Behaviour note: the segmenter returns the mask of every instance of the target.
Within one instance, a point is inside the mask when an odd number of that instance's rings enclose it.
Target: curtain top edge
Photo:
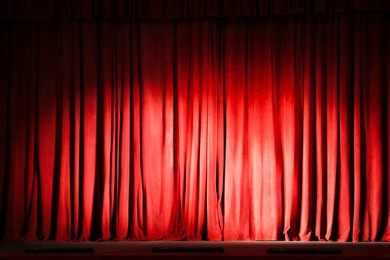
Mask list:
[[[259,17],[276,16],[299,15],[311,15],[352,13],[383,12],[390,15],[390,1],[382,0],[0,0],[0,21],[18,22],[27,21],[46,21],[112,19],[127,19],[138,18],[163,19],[219,18]]]

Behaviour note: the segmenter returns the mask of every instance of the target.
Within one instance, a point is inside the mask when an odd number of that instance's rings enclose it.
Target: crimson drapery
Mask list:
[[[234,17],[216,17],[202,13],[203,17],[187,16],[154,19],[153,15],[142,17],[105,15],[101,17],[77,15],[72,19],[72,9],[55,5],[37,19],[33,8],[20,9],[6,1],[1,4],[9,10],[16,10],[11,18],[1,12],[0,38],[0,239],[5,240],[81,240],[110,239],[153,240],[157,239],[218,240],[254,239],[259,240],[310,240],[369,241],[390,239],[389,204],[389,170],[390,24],[384,1],[314,1],[324,3],[322,12],[289,12],[291,5],[280,15],[273,11],[245,17],[245,12]],[[221,1],[228,3],[269,4],[273,1]],[[99,6],[111,1],[81,1]],[[336,2],[344,3],[339,13],[334,7]],[[286,1],[310,6],[310,1]],[[60,2],[69,7],[74,1]],[[65,12],[68,16],[51,17]]]

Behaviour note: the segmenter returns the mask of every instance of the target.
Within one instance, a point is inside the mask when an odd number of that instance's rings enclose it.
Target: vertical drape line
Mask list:
[[[382,238],[385,239],[388,235],[389,218],[389,213],[390,203],[389,188],[389,153],[388,149],[389,145],[389,126],[387,120],[389,117],[388,103],[389,97],[389,86],[390,82],[388,72],[390,68],[388,62],[389,52],[386,46],[389,44],[389,39],[387,34],[386,36],[386,27],[389,33],[388,24],[389,26],[389,20],[383,17],[380,17],[381,28],[380,53],[382,54],[380,58],[380,76],[382,88],[382,97],[384,102],[382,102],[382,122],[387,122],[382,125],[383,155],[382,161],[383,163],[382,170],[383,168],[383,177],[382,188],[384,196],[383,197],[383,205],[382,209],[383,221],[381,226],[381,230],[383,230],[383,233],[378,235],[378,240]]]
[[[390,180],[389,176],[390,170],[390,163],[389,165],[390,158],[390,154],[388,150],[390,138],[390,130],[389,123],[388,120],[384,130],[385,136],[384,140],[386,140],[386,147],[384,156],[388,155],[384,159],[385,166],[386,171],[384,183],[385,187],[384,189],[387,193],[386,203],[388,208],[384,209],[386,211],[384,215],[387,216],[387,221],[385,230],[382,240],[389,240],[390,223],[389,219],[390,213]],[[383,62],[384,66],[382,67],[384,75],[383,74],[384,81],[385,93],[384,97],[388,100],[390,100],[390,76],[388,72],[390,68],[390,64],[389,60],[390,54],[386,46],[390,43],[390,39],[389,35],[390,31],[389,26],[389,19],[382,18],[382,22],[387,26],[381,27],[383,28],[387,28],[387,35],[385,29],[383,33],[382,44],[383,48],[380,53],[385,53],[385,56],[383,58]],[[382,115],[386,118],[385,123],[390,114],[390,105],[388,102],[384,102],[384,109],[385,113]]]
[[[50,228],[48,236],[48,239],[53,239],[57,236],[58,228],[58,223],[57,225],[60,199],[60,189],[62,185],[65,185],[65,183],[61,182],[61,175],[65,174],[65,172],[61,170],[61,165],[63,162],[62,158],[63,150],[62,138],[63,132],[63,107],[64,105],[62,89],[63,88],[62,83],[61,76],[56,73],[55,77],[56,91],[55,102],[56,100],[55,113],[55,133],[54,156],[53,179],[51,180],[53,188],[51,194],[52,199],[50,224]],[[61,49],[62,45],[62,41],[61,33],[63,32],[62,27],[53,38],[59,42],[55,42],[57,46]],[[60,71],[62,69],[62,63],[60,57],[60,53],[56,51],[55,60],[55,64],[59,64]],[[61,224],[65,225],[68,223],[63,223]]]
[[[284,211],[285,207],[284,196],[285,196],[284,191],[285,190],[280,187],[284,187],[284,180],[283,176],[284,172],[284,168],[283,164],[284,160],[283,155],[281,141],[280,120],[279,116],[280,112],[278,104],[279,96],[277,89],[279,86],[279,70],[280,70],[278,61],[280,60],[279,54],[277,51],[280,47],[280,33],[277,26],[278,24],[277,19],[272,17],[270,20],[270,34],[271,50],[270,48],[271,56],[271,75],[272,101],[272,107],[274,130],[274,136],[276,168],[276,180],[277,194],[276,198],[278,211],[276,229],[277,227],[276,236],[277,240],[284,239],[286,238],[283,233],[284,231],[284,224],[285,220]]]
[[[221,67],[220,75],[221,79],[221,86],[223,98],[221,110],[223,115],[221,120],[222,121],[223,128],[218,132],[222,132],[223,138],[223,142],[219,145],[223,147],[221,156],[222,156],[223,162],[219,160],[219,164],[222,169],[219,169],[223,178],[220,181],[222,188],[220,201],[222,208],[221,212],[222,218],[223,233],[222,238],[225,239],[225,229],[226,225],[225,212],[225,196],[226,190],[225,192],[226,176],[226,127],[226,86],[226,71],[225,56],[224,54],[226,50],[225,42],[226,32],[226,28],[224,25],[226,24],[226,20],[221,20],[220,24],[221,28],[221,33],[219,42],[220,44],[220,51],[219,53],[220,57],[219,62],[220,62],[218,67]]]
[[[354,63],[354,130],[354,174],[354,210],[353,225],[354,223],[353,232],[353,241],[360,241],[362,236],[361,228],[361,224],[362,220],[361,214],[364,207],[361,204],[361,198],[363,190],[361,189],[362,183],[361,173],[363,166],[362,168],[361,156],[360,151],[362,150],[361,145],[362,136],[361,125],[362,125],[360,117],[362,108],[360,103],[361,95],[360,85],[362,72],[360,74],[361,68],[361,32],[357,29],[361,24],[361,19],[360,15],[356,15],[355,20],[354,33],[356,46],[355,50],[354,61],[359,61]]]
[[[338,241],[350,241],[353,221],[352,216],[353,201],[352,188],[353,180],[351,182],[353,170],[353,152],[351,148],[353,143],[353,129],[349,127],[352,123],[353,115],[353,68],[352,55],[354,46],[351,44],[351,40],[353,32],[351,17],[343,15],[339,15],[338,40],[339,44],[338,51],[338,65],[339,99],[338,103],[339,131],[339,145],[338,143],[339,162],[338,169],[339,173],[337,189],[338,199],[335,201],[338,203],[336,208],[337,212],[336,221],[338,230],[333,231],[339,233]],[[345,33],[349,37],[342,37]]]
[[[37,207],[37,230],[36,234],[38,239],[42,240],[45,239],[43,232],[42,221],[42,201],[43,199],[41,191],[42,184],[41,175],[41,170],[39,160],[39,123],[41,119],[39,111],[39,106],[40,102],[37,102],[37,106],[36,135],[35,142],[36,140],[35,148],[36,146],[36,165],[37,169],[36,171],[38,200]],[[39,25],[37,35],[38,39],[37,62],[39,65],[40,61],[40,56],[42,52],[42,48],[40,48],[42,42],[41,38],[42,36],[41,29],[42,25]],[[42,68],[38,65],[37,76],[37,82],[38,86],[37,97],[38,101],[40,100],[41,92],[39,87],[41,79],[41,74],[40,72]]]
[[[326,45],[327,41],[327,34],[326,17],[317,17],[316,22],[316,47],[315,62],[316,68],[315,79],[316,107],[315,105],[316,113],[315,123],[316,155],[316,214],[316,223],[315,236],[320,240],[325,240],[326,220],[326,210],[327,206],[326,202],[326,193],[327,181],[326,183],[327,165],[326,161],[327,155],[327,146],[326,142],[327,132],[327,127],[328,123],[326,117],[327,90],[325,86],[327,85],[327,78],[324,76],[327,75],[326,61],[327,53]]]
[[[84,188],[83,180],[84,168],[84,151],[83,147],[84,141],[84,110],[84,95],[85,89],[84,91],[85,86],[84,79],[84,57],[83,53],[85,40],[84,39],[84,28],[85,26],[83,22],[80,22],[80,36],[79,34],[80,42],[80,118],[79,122],[80,124],[80,128],[79,137],[80,135],[79,147],[80,159],[78,168],[79,172],[77,183],[79,184],[79,195],[77,199],[78,211],[77,239],[78,240],[83,240],[83,226],[84,218],[83,220],[84,208],[83,198]]]
[[[110,232],[109,237],[117,237],[117,232],[116,221],[117,217],[118,187],[118,183],[120,164],[119,165],[120,159],[120,127],[122,114],[121,113],[121,94],[120,96],[122,86],[120,82],[118,74],[122,68],[118,58],[118,34],[118,28],[121,25],[117,23],[114,26],[114,32],[112,48],[113,57],[112,66],[112,84],[115,86],[112,101],[113,106],[112,115],[114,119],[112,123],[112,128],[111,132],[114,132],[114,147],[112,150],[112,159],[113,165],[111,168],[113,172],[111,172],[111,186],[110,196],[111,194],[110,203],[110,219],[109,228]]]
[[[35,98],[29,105],[31,108],[31,113],[28,122],[28,129],[32,131],[32,133],[28,134],[28,145],[26,148],[26,157],[27,158],[25,173],[25,178],[32,180],[25,183],[25,202],[27,207],[23,225],[20,235],[27,239],[34,237],[33,231],[34,233],[37,228],[37,210],[36,206],[37,196],[37,178],[36,174],[37,150],[37,132],[38,122],[37,118],[38,112],[38,104],[37,99],[39,98],[38,94],[38,78],[37,80],[38,70],[38,65],[35,71],[31,71],[32,77],[35,77],[31,84],[32,91],[31,96]],[[33,25],[35,37],[31,44],[36,44],[37,49],[39,50],[38,43],[38,25]],[[35,62],[38,60],[38,51],[34,51],[32,55]],[[7,99],[7,111],[10,111],[9,104]],[[12,50],[9,50],[10,56],[11,57]],[[28,157],[27,153],[31,156]],[[30,167],[27,166],[28,163]],[[33,176],[26,176],[31,175]]]
[[[173,135],[174,141],[173,157],[174,161],[173,163],[174,185],[175,200],[174,201],[173,211],[176,210],[176,212],[173,212],[174,217],[173,222],[173,228],[169,237],[177,237],[181,238],[184,237],[182,227],[183,225],[182,220],[183,218],[182,199],[180,172],[180,149],[179,136],[180,132],[179,127],[178,95],[178,55],[177,22],[173,20],[173,50],[172,54],[173,66],[172,74],[173,82]]]
[[[143,233],[140,234],[140,238],[148,236],[146,227],[148,223],[146,218],[147,210],[146,205],[149,199],[145,195],[145,183],[143,174],[144,174],[143,152],[144,148],[141,142],[139,150],[139,162],[140,166],[139,171],[140,179],[138,185],[136,189],[137,194],[136,195],[136,200],[138,208],[137,213],[138,213],[139,231]],[[139,91],[139,136],[140,140],[143,140],[142,126],[143,122],[143,113],[142,109],[143,105],[143,83],[141,71],[141,43],[142,37],[141,26],[142,22],[139,18],[137,21],[138,28],[137,33],[138,42],[136,43],[139,53],[137,57],[137,65],[138,71],[137,78],[139,86],[138,93]],[[137,139],[136,142],[140,142]]]

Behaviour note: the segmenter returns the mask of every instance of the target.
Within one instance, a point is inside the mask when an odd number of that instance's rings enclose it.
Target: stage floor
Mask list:
[[[291,259],[370,259],[375,258],[390,259],[390,243],[386,242],[367,242],[351,243],[329,242],[293,242],[271,241],[232,241],[220,242],[198,241],[113,241],[111,242],[28,242],[0,243],[0,258],[27,259],[57,259],[102,259],[107,257],[119,259],[184,259],[211,259],[216,260],[221,258],[236,259],[256,259],[260,256],[264,259],[274,259],[276,258]]]

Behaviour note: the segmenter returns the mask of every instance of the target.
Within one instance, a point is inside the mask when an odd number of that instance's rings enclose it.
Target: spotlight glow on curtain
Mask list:
[[[369,241],[390,239],[389,204],[390,68],[390,19],[383,13],[340,13],[330,14],[216,18],[211,17],[184,19],[148,19],[138,18],[40,22],[0,22],[0,237],[4,240],[85,240],[106,239],[154,240],[158,239],[189,240],[306,240]]]

